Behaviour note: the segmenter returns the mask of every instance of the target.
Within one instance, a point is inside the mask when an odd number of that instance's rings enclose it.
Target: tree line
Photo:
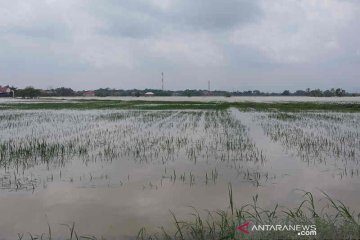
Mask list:
[[[227,97],[236,96],[300,96],[323,97],[332,97],[355,96],[360,96],[358,93],[349,93],[340,88],[332,88],[327,90],[313,89],[308,88],[304,90],[299,90],[292,92],[289,89],[279,93],[273,92],[263,92],[258,90],[236,91],[222,91],[216,90],[212,91],[191,89],[173,91],[169,90],[149,89],[132,89],[128,90],[120,89],[100,88],[92,91],[94,95],[99,97],[116,96],[133,96],[137,97],[144,96],[148,92],[152,92],[156,96],[189,96],[187,97],[196,96],[223,96]],[[23,89],[12,88],[15,92],[15,97],[26,98],[49,97],[83,96],[87,91],[82,90],[80,91],[76,91],[70,88],[60,87],[62,88],[49,89],[45,90],[32,87],[27,87]]]

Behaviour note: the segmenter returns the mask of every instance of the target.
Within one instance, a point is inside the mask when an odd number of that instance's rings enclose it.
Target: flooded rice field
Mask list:
[[[277,203],[289,206],[299,204],[301,193],[298,189],[319,193],[323,191],[345,203],[353,209],[359,210],[360,184],[359,170],[360,150],[360,113],[301,112],[297,113],[265,112],[243,112],[234,108],[221,111],[210,110],[152,111],[126,110],[76,110],[0,111],[0,239],[16,239],[19,233],[30,233],[39,234],[47,232],[50,225],[53,235],[62,235],[69,231],[63,224],[76,224],[77,233],[120,239],[135,237],[141,226],[156,232],[160,226],[169,226],[170,217],[169,210],[184,218],[188,217],[192,207],[199,209],[220,209],[228,206],[228,183],[232,184],[234,200],[237,205],[247,204],[257,194],[262,206],[272,206]]]

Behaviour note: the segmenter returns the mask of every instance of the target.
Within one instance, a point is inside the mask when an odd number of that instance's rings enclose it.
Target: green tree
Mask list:
[[[341,89],[342,88],[338,88],[335,90],[336,96],[341,97],[346,95],[346,94],[345,90]]]
[[[16,91],[16,97],[29,98],[35,98],[40,96],[41,95],[41,91],[38,89],[36,89],[32,87],[27,87],[23,89],[18,89],[20,90]]]
[[[326,97],[330,97],[334,96],[334,95],[331,90],[328,90],[324,91],[324,96]]]
[[[62,88],[57,88],[54,90],[57,97],[58,96],[75,96],[75,92],[70,88],[60,87]]]
[[[319,89],[314,89],[316,90],[311,90],[310,92],[310,96],[317,97],[322,97],[323,96],[323,92]]]
[[[286,96],[290,96],[291,94],[289,90],[287,90],[283,91],[284,92],[280,95]]]

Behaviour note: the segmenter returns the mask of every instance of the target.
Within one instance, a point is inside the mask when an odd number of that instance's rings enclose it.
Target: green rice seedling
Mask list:
[[[251,235],[244,235],[235,228],[246,221],[255,224],[282,225],[301,224],[308,225],[306,224],[316,225],[317,239],[354,239],[360,237],[360,229],[359,220],[355,221],[354,216],[342,202],[336,201],[325,194],[325,199],[332,204],[332,210],[335,210],[334,215],[328,215],[331,213],[318,213],[315,206],[316,204],[312,193],[305,191],[303,200],[297,208],[292,209],[286,208],[280,211],[277,203],[272,210],[267,210],[262,208],[257,205],[257,196],[253,196],[253,203],[245,205],[239,209],[236,209],[236,214],[232,215],[231,204],[229,207],[230,214],[225,210],[219,210],[215,211],[217,217],[215,219],[210,211],[207,218],[203,218],[197,210],[193,209],[192,215],[195,220],[179,221],[172,212],[172,216],[177,224],[182,223],[178,227],[177,234],[181,228],[181,239],[263,239],[264,237],[274,239],[298,239],[297,233],[287,231],[281,232],[252,232]],[[177,239],[175,234],[172,239]]]
[[[329,166],[329,163],[341,167],[333,170],[339,172],[340,178],[347,177],[356,177],[354,173],[358,170],[360,146],[359,141],[360,134],[359,129],[360,116],[357,114],[341,113],[343,114],[325,113],[318,113],[297,113],[287,114],[293,117],[291,121],[286,118],[279,118],[282,113],[263,115],[257,118],[265,133],[275,142],[279,142],[286,150],[291,152],[305,162],[311,167],[321,165],[325,165]],[[347,169],[351,169],[349,174]]]
[[[203,216],[195,207],[189,207],[192,209],[191,218],[184,220],[179,220],[173,211],[169,211],[175,227],[175,231],[171,232],[162,227],[160,228],[161,232],[149,234],[145,228],[141,228],[136,235],[135,239],[194,239],[198,240],[213,239],[262,239],[266,238],[277,239],[298,239],[296,232],[288,231],[284,231],[280,232],[276,231],[257,231],[245,236],[236,228],[245,222],[250,222],[255,225],[259,224],[276,225],[316,225],[316,239],[356,239],[360,237],[360,226],[359,219],[355,219],[355,215],[343,202],[334,200],[327,194],[323,192],[324,196],[323,201],[331,204],[329,209],[318,212],[316,205],[322,202],[315,199],[313,194],[309,192],[304,192],[303,196],[303,200],[297,207],[293,208],[280,207],[279,204],[275,204],[274,208],[268,209],[258,206],[258,196],[253,196],[253,204],[246,204],[239,208],[235,208],[234,204],[230,204],[228,209],[211,211],[206,211],[207,215]],[[65,225],[69,230],[69,239],[96,239],[96,237],[87,237],[76,233],[74,222],[72,225]],[[39,236],[45,236],[44,234],[40,235],[33,235],[29,234],[29,239],[35,239]],[[18,234],[18,239],[24,239],[24,234]],[[229,184],[229,203],[232,196]],[[49,226],[49,236],[51,236],[51,231]],[[312,237],[303,237],[306,239],[312,239]]]

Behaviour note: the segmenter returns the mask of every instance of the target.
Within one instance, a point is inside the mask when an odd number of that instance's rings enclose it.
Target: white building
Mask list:
[[[156,95],[152,92],[147,92],[146,91],[145,96],[153,96]]]

